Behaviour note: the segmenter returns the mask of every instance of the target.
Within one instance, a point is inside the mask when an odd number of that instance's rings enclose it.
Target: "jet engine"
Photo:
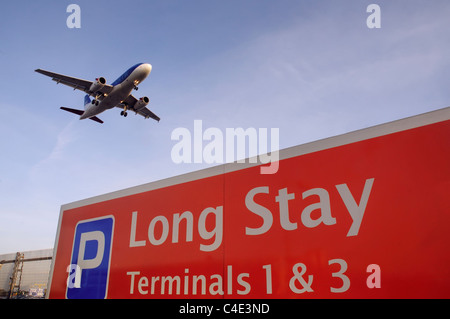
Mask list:
[[[100,90],[104,87],[106,83],[106,79],[104,77],[100,77],[95,79],[95,82],[93,82],[89,90],[89,91],[94,93]]]
[[[148,105],[149,101],[149,98],[145,96],[146,97],[141,97],[136,103],[134,106],[134,109],[137,111],[142,108]]]

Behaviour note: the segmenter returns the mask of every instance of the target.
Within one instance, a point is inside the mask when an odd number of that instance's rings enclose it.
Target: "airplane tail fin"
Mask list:
[[[86,110],[87,106],[87,105],[91,103],[91,99],[90,99],[89,95],[85,95],[84,100],[84,106]]]
[[[76,114],[80,116],[85,112],[82,110],[73,109],[64,107],[60,107],[60,109]],[[95,116],[88,118],[99,123],[104,123],[104,122]]]

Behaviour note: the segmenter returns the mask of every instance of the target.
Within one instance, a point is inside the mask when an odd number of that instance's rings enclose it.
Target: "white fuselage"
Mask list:
[[[104,97],[98,104],[89,104],[86,109],[84,113],[80,117],[80,119],[84,119],[92,117],[97,115],[120,104],[131,94],[132,90],[148,76],[152,69],[152,65],[145,63],[140,65],[135,69],[120,83],[116,84],[110,94]]]

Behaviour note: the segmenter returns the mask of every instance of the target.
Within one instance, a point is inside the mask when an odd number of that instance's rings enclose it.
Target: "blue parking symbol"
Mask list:
[[[93,219],[80,221],[77,225],[75,231],[70,267],[68,268],[69,274],[67,281],[66,297],[69,299],[102,299],[107,297],[110,262],[113,235],[114,221],[114,216],[107,216]]]

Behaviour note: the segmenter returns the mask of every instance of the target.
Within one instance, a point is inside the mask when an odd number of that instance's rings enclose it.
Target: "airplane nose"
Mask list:
[[[150,74],[150,73],[152,69],[152,65],[148,63],[144,63],[146,64],[143,64],[143,67],[145,71],[147,74],[147,75]]]

